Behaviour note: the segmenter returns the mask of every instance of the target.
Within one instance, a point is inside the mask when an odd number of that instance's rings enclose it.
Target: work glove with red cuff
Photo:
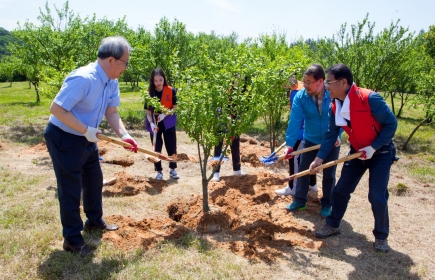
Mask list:
[[[290,159],[294,157],[295,156],[290,154],[294,151],[293,148],[294,147],[287,146],[285,150],[284,151],[285,157],[283,158],[288,159]]]
[[[128,147],[124,147],[124,148],[133,152],[137,153],[137,149],[138,149],[136,141],[127,133],[121,136],[121,140],[132,145],[133,146]]]
[[[370,146],[368,146],[363,148],[358,150],[358,151],[364,153],[358,159],[362,160],[366,160],[372,158],[372,157],[376,150],[372,147]]]
[[[97,128],[90,127],[88,126],[85,134],[83,134],[89,142],[99,142],[100,140],[101,139],[97,138],[97,134],[101,134],[103,132]]]
[[[157,126],[153,123],[151,122],[150,124],[152,132],[154,133],[152,134],[156,134],[157,133],[159,129],[158,126]]]

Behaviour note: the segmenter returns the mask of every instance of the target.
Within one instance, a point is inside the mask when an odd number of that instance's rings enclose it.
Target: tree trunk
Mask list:
[[[203,209],[204,213],[210,212],[209,211],[208,196],[208,180],[205,178],[203,178],[202,181],[203,200]]]
[[[392,93],[391,93],[390,96],[391,103],[391,107],[393,114],[397,116],[395,112],[394,96]]]
[[[36,102],[39,103],[40,103],[40,98],[39,91],[38,82],[34,81],[36,82],[32,82],[33,85],[35,89],[36,95]]]
[[[401,147],[401,150],[407,150],[407,147],[410,141],[413,136],[417,131],[420,127],[426,124],[430,121],[430,118],[425,118],[415,127],[409,136],[406,140]]]
[[[204,213],[205,213],[209,212],[208,195],[208,184],[209,178],[208,180],[206,176],[207,168],[207,164],[208,156],[204,154],[204,158],[202,162],[201,157],[201,152],[200,145],[201,144],[197,143],[198,154],[199,158],[199,162],[201,169],[202,181],[203,201],[203,209]]]

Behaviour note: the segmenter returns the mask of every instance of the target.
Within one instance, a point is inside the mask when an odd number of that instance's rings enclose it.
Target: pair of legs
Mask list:
[[[241,169],[240,156],[240,137],[235,137],[231,142],[230,144],[232,160],[233,167],[233,171],[240,171]],[[214,154],[215,157],[219,157],[222,153],[223,141],[220,141],[218,145],[216,147],[215,145]],[[220,165],[218,165],[216,171],[214,171],[220,173]]]
[[[332,166],[323,170],[322,183],[322,189],[323,195],[321,199],[321,203],[322,207],[332,207],[331,198],[331,193],[335,185],[336,180],[335,176],[336,170],[336,165]],[[310,176],[304,176],[297,179],[297,186],[294,201],[300,204],[305,205],[307,201],[307,196],[309,188],[310,182]],[[299,168],[300,172],[303,171],[308,170],[310,165],[313,161],[317,155],[317,150],[304,153],[300,155],[300,164]],[[326,163],[337,159],[340,151],[340,146],[333,148],[324,161]],[[307,148],[317,145],[304,139],[302,142],[302,148]]]
[[[290,176],[299,172],[300,158],[299,154],[293,158],[289,159],[289,174]],[[315,186],[317,181],[316,175],[315,174],[308,177],[310,178],[309,185],[311,186]],[[288,184],[291,190],[292,189],[297,186],[296,185],[296,181],[294,180],[290,180]],[[296,152],[300,146],[301,140],[297,140],[293,148]]]
[[[372,158],[367,160],[354,159],[349,161],[344,164],[340,178],[332,194],[333,204],[331,215],[326,220],[326,224],[334,228],[338,228],[347,208],[347,206],[351,196],[364,173],[369,169],[369,188],[368,197],[372,210],[374,218],[374,228],[373,233],[376,239],[381,240],[387,240],[389,233],[389,228],[388,201],[389,196],[387,187],[388,187],[389,176],[395,150],[393,143],[386,145],[376,151]],[[355,153],[355,149],[351,148],[350,153]]]
[[[63,229],[63,237],[71,245],[79,245],[85,243],[81,234],[83,227],[83,222],[80,215],[80,200],[81,194],[83,191],[83,209],[87,218],[86,225],[93,227],[97,227],[104,224],[102,206],[102,189],[103,179],[102,172],[99,161],[98,147],[96,143],[89,142],[85,137],[67,133],[50,123],[46,128],[44,135],[47,147],[53,163],[53,166],[57,181],[59,205],[60,205],[60,216]]]
[[[158,125],[159,129],[157,133],[156,140],[155,151],[161,153],[163,146],[163,139],[164,139],[166,150],[169,156],[175,155],[177,153],[176,134],[176,128],[175,126],[171,128],[166,129],[162,121]],[[154,163],[155,171],[161,171],[163,170],[161,161],[156,162],[158,163]],[[177,169],[177,163],[175,162],[169,162],[169,169]],[[153,140],[154,134],[150,132],[151,143]]]

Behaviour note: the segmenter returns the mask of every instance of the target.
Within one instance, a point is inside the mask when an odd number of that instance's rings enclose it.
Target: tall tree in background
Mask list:
[[[396,68],[406,62],[411,49],[409,46],[413,40],[413,33],[410,33],[407,28],[399,26],[399,21],[390,24],[389,28],[384,28],[381,32],[375,35],[374,32],[375,23],[368,22],[368,14],[363,21],[351,26],[349,33],[346,23],[342,25],[336,37],[320,40],[315,47],[317,51],[312,53],[312,57],[322,65],[328,67],[337,63],[344,63],[351,69],[354,75],[354,81],[359,86],[371,89],[375,91],[381,91],[385,90],[391,82],[391,78],[395,73]]]
[[[420,52],[418,55],[419,72],[415,72],[417,80],[417,85],[416,94],[411,103],[412,106],[421,108],[425,115],[423,119],[418,123],[409,136],[402,145],[401,149],[406,150],[410,141],[419,128],[425,125],[433,124],[435,115],[435,38],[435,25],[432,25],[427,32],[420,37]]]
[[[286,126],[286,117],[288,117],[288,107],[289,101],[286,90],[283,86],[291,75],[299,72],[305,67],[308,62],[304,57],[303,49],[299,46],[295,46],[291,48],[288,47],[284,36],[276,34],[260,36],[252,48],[255,49],[256,55],[262,62],[262,66],[257,77],[256,90],[262,94],[264,110],[262,110],[261,116],[265,123],[269,134],[269,138],[271,153],[274,149],[279,134],[283,134]]]
[[[124,19],[114,22],[104,19],[97,21],[95,15],[91,18],[87,17],[83,19],[75,15],[69,8],[68,0],[61,9],[54,6],[55,10],[54,16],[47,2],[44,11],[40,8],[40,15],[38,16],[39,26],[27,21],[23,26],[19,25],[17,29],[11,33],[20,41],[9,46],[8,49],[17,60],[16,70],[26,76],[30,83],[34,86],[38,103],[40,100],[40,92],[52,98],[58,92],[64,78],[71,70],[96,60],[97,48],[103,38],[109,36],[128,33],[129,29]],[[40,88],[40,81],[44,81],[44,88]]]

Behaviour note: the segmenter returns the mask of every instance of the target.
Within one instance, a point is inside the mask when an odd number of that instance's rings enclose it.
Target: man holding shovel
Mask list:
[[[98,147],[95,142],[99,141],[97,134],[102,133],[98,128],[104,116],[115,133],[125,142],[130,144],[128,149],[137,153],[137,145],[134,139],[127,132],[119,115],[116,107],[120,105],[120,94],[117,78],[128,68],[129,54],[132,48],[124,37],[109,37],[104,39],[98,49],[98,57],[97,61],[72,71],[66,78],[59,92],[51,105],[49,122],[44,133],[47,147],[52,160],[57,182],[61,221],[63,228],[63,250],[86,256],[92,253],[92,249],[86,245],[81,234],[81,230],[116,230],[119,226],[106,224],[102,218],[102,190],[103,180],[101,167],[99,161]],[[83,192],[83,207],[87,220],[84,226],[80,214],[80,203],[82,190]]]
[[[373,233],[375,237],[374,249],[378,252],[388,252],[390,248],[387,241],[389,233],[388,199],[389,195],[387,189],[391,165],[396,159],[396,151],[392,139],[397,128],[397,120],[393,113],[380,95],[370,90],[358,87],[353,81],[353,76],[350,69],[345,64],[336,64],[328,69],[325,84],[330,92],[330,96],[334,99],[329,110],[329,129],[322,142],[316,158],[310,165],[310,173],[317,173],[316,167],[322,164],[333,147],[334,141],[342,127],[349,136],[349,141],[351,145],[350,155],[358,151],[364,153],[361,157],[350,160],[344,163],[339,181],[333,191],[332,198],[333,203],[331,215],[326,220],[326,224],[314,234],[319,238],[326,238],[340,233],[339,226],[347,208],[350,197],[366,170],[369,169],[369,188],[368,197],[374,217],[374,228]]]
[[[304,74],[303,80],[304,88],[298,92],[293,101],[291,113],[286,135],[286,143],[287,147],[286,154],[290,158],[298,136],[302,119],[305,121],[305,126],[302,144],[302,148],[308,148],[317,145],[321,143],[327,130],[329,121],[328,110],[331,100],[328,92],[325,88],[324,83],[325,74],[323,68],[317,64],[312,64],[307,69]],[[331,193],[336,181],[335,177],[336,165],[323,170],[322,187],[323,195],[321,199],[321,208],[320,215],[326,217],[330,215],[332,202],[330,200]],[[307,197],[310,180],[309,176],[304,176],[297,179],[296,189],[293,203],[286,206],[287,211],[304,210],[306,207]],[[313,150],[300,155],[300,163],[299,170],[304,171],[308,169],[310,164],[315,158],[317,151]],[[328,161],[337,160],[339,153],[339,140],[337,140],[334,148],[330,150],[326,157]]]

